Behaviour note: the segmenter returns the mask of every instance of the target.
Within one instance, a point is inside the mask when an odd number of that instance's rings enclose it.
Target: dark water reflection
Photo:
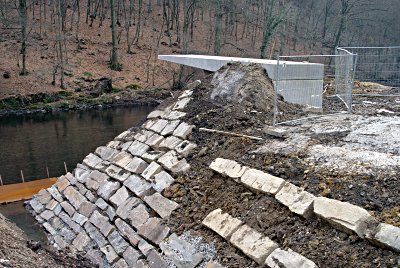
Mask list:
[[[26,181],[47,177],[46,165],[52,178],[65,173],[64,162],[66,162],[69,172],[89,153],[99,146],[105,144],[120,133],[140,122],[154,107],[119,107],[117,108],[83,111],[73,111],[48,114],[40,114],[17,116],[12,116],[0,118],[0,174],[5,184],[20,182],[21,178],[20,170],[22,170]]]

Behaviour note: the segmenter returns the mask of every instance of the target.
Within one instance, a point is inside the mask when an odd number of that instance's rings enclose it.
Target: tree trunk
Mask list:
[[[113,70],[119,70],[122,68],[121,67],[118,61],[117,48],[117,44],[116,27],[115,8],[114,2],[116,2],[114,0],[110,0],[111,15],[112,31],[112,52],[110,62],[110,68]]]
[[[19,14],[20,18],[21,34],[21,44],[22,64],[22,69],[20,73],[20,75],[25,75],[28,73],[26,67],[26,33],[27,19],[26,0],[19,0]]]

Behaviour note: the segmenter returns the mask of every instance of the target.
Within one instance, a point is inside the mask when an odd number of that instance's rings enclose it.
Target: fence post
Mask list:
[[[1,174],[0,176],[0,180],[1,186],[3,186],[3,182]]]
[[[47,177],[50,178],[49,174],[49,170],[47,165],[46,167]]]
[[[280,57],[278,54],[277,58],[277,62],[276,75],[274,91],[273,109],[273,123],[272,121],[274,128],[276,125],[278,109],[278,103],[277,98],[279,83],[279,71]]]
[[[66,167],[66,162],[64,160],[64,164],[65,172],[68,173],[67,166]]]
[[[24,171],[20,170],[21,174],[22,182],[25,183],[23,172]]]

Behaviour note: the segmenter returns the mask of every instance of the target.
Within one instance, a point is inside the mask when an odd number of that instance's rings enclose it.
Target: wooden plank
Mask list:
[[[57,180],[57,178],[49,178],[47,179],[43,179],[22,183],[12,184],[0,186],[0,203],[13,202],[17,201],[30,199],[34,195],[42,189],[48,188],[52,186]]]

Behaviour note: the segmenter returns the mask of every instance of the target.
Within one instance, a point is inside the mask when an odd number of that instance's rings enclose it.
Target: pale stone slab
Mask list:
[[[81,194],[74,188],[72,186],[68,186],[64,191],[64,194],[66,198],[69,202],[76,210],[79,209],[80,206],[83,201],[86,201],[86,198]]]
[[[114,156],[119,153],[119,151],[115,149],[109,147],[103,146],[101,146],[96,148],[95,152],[98,156],[104,160],[108,161],[109,160]]]
[[[129,195],[128,190],[125,188],[127,187],[122,186],[121,188],[116,191],[116,192],[109,200],[114,206],[118,208],[118,207],[128,199]]]
[[[125,151],[121,151],[121,152],[114,156],[111,160],[111,162],[118,166],[122,168],[124,168],[130,163],[133,158],[133,156],[129,153]]]
[[[161,172],[155,175],[153,185],[152,185],[153,187],[156,191],[161,193],[164,189],[168,187],[174,182],[174,178],[169,174],[165,171],[161,171]]]
[[[103,200],[105,199],[100,198],[99,197],[95,203],[95,205],[101,209],[101,210],[105,210],[108,206],[108,203]]]
[[[53,211],[49,210],[44,210],[40,215],[41,217],[47,221],[48,221],[53,217],[55,216]]]
[[[119,259],[113,266],[113,268],[129,268],[127,262],[123,259]]]
[[[79,251],[84,251],[86,247],[91,241],[90,237],[84,232],[80,232],[73,241],[72,244],[73,247]]]
[[[77,179],[77,181],[81,183],[85,183],[91,171],[86,169],[80,168],[77,167],[73,172],[73,176]],[[58,189],[61,191],[63,190]]]
[[[101,158],[91,153],[85,157],[83,161],[84,164],[92,168],[95,168],[99,163],[103,161]]]
[[[155,175],[161,171],[162,171],[162,167],[157,163],[155,162],[151,162],[149,166],[141,173],[142,177],[149,181],[152,181]]]
[[[170,200],[164,197],[161,194],[157,193],[152,194],[154,195],[144,197],[144,201],[159,215],[163,218],[165,218],[169,217],[174,210],[180,206],[177,203]]]
[[[271,254],[274,250],[278,248],[278,245],[267,237],[265,237],[260,233],[250,227],[246,225],[243,225],[236,231],[231,235],[230,241],[233,245],[241,250],[244,254],[248,256],[259,264],[262,265],[269,254]]]
[[[158,245],[161,241],[165,239],[169,233],[169,228],[165,225],[161,223],[161,219],[153,217],[154,218],[150,218],[143,224],[138,228],[138,234],[154,243]],[[140,241],[139,243],[139,250],[140,248]]]
[[[61,192],[70,185],[70,183],[68,179],[67,180],[65,176],[61,176],[61,178],[60,176],[55,184],[59,192]],[[89,174],[89,172],[85,170],[83,170],[84,173]],[[80,180],[77,177],[78,181]]]
[[[229,239],[234,232],[242,225],[242,221],[238,219],[232,217],[228,214],[226,213],[222,213],[222,209],[217,209],[211,212],[210,212],[202,222],[203,225],[209,228],[221,236],[226,239]]]
[[[186,159],[183,159],[179,160],[178,157],[177,153],[174,151],[169,151],[159,158],[158,161],[162,166],[168,170],[173,172],[174,173],[182,173],[186,172],[190,169],[190,165],[187,163]]]
[[[146,169],[148,165],[145,161],[138,157],[134,157],[125,168],[127,170],[131,172],[136,174],[140,174]]]
[[[65,211],[66,211],[69,216],[73,216],[74,212],[75,214],[75,210],[71,205],[71,204],[66,201],[61,202],[60,204],[64,210]]]
[[[119,259],[119,257],[111,245],[107,245],[104,247],[100,248],[100,249],[104,254],[106,257],[107,261],[111,264],[113,264],[115,262]]]
[[[188,98],[183,98],[179,99],[173,107],[173,111],[174,110],[182,111],[187,105],[191,100],[191,98],[187,97]]]
[[[166,136],[171,135],[180,123],[180,120],[171,120],[173,121],[169,121],[169,122],[162,131],[161,134],[161,135]]]
[[[158,148],[160,143],[163,141],[164,137],[156,133],[152,135],[145,143],[146,144],[152,147],[152,148],[156,148],[156,149]]]
[[[150,128],[150,130],[155,131],[153,132],[161,133],[162,131],[168,123],[170,121],[163,119],[158,119]]]
[[[241,177],[241,182],[247,186],[261,192],[272,194],[276,194],[282,187],[285,181],[282,179],[263,172],[255,169],[247,169]]]
[[[192,95],[194,89],[198,87],[202,83],[201,80],[195,80],[195,81],[186,85],[187,90],[185,91],[184,92],[179,98],[190,96]],[[188,95],[187,91],[191,91],[192,92]]]
[[[178,145],[182,143],[182,139],[179,138],[174,136],[169,136],[160,143],[159,146],[160,149],[169,149],[171,150],[178,146]]]
[[[178,153],[184,157],[188,157],[193,151],[197,146],[196,144],[188,141],[183,141],[182,143],[178,144],[175,149]]]
[[[150,148],[149,146],[143,143],[136,140],[135,140],[128,149],[131,154],[135,156],[140,156],[147,152]]]
[[[96,169],[100,171],[105,172],[106,168],[111,164],[109,161],[105,161],[105,160],[101,162],[95,166],[95,170]]]
[[[118,135],[115,139],[115,140],[127,142],[125,141],[132,141],[133,139],[133,135],[134,135],[130,130],[126,130],[128,131],[125,131]]]
[[[136,250],[132,247],[128,247],[124,253],[123,252],[123,257],[126,262],[129,268],[130,267],[135,267],[135,266],[137,262],[141,256],[141,254]]]
[[[86,217],[90,217],[90,216],[96,208],[96,207],[92,202],[84,201],[81,205],[79,209],[79,213]]]
[[[277,248],[268,256],[265,262],[265,266],[272,268],[280,267],[291,268],[318,268],[318,267],[315,263],[301,255],[293,251],[287,251]]]
[[[377,228],[372,235],[368,233],[366,237],[371,243],[376,244],[388,248],[395,251],[396,252],[400,252],[400,228],[395,226],[384,223],[380,223]]]
[[[157,160],[160,157],[164,154],[164,152],[158,151],[150,151],[146,152],[146,153],[142,155],[142,158],[146,161],[150,163]]]
[[[188,135],[190,135],[194,126],[192,125],[187,124],[186,122],[182,122],[175,130],[173,133],[174,136],[184,139],[187,139]]]
[[[97,192],[97,194],[103,198],[103,199],[108,201],[111,196],[120,188],[120,183],[116,181],[104,181],[100,186]]]
[[[100,214],[97,210],[93,212],[93,213],[89,220],[92,224],[98,228],[103,235],[107,237],[111,232],[115,230],[115,226],[111,225],[107,217]]]
[[[87,233],[92,240],[96,243],[99,248],[103,247],[108,244],[108,242],[106,238],[99,232],[97,228],[93,226],[90,222],[86,222],[84,226]]]
[[[146,121],[142,126],[144,128],[150,130],[150,127],[157,121],[154,119],[150,119]]]
[[[138,248],[143,255],[147,256],[154,247],[150,244],[144,239],[142,239],[139,241]],[[147,266],[142,266],[145,267],[149,267]],[[142,260],[137,261],[139,262]]]
[[[283,186],[279,192],[274,197],[282,204],[286,206],[293,212],[306,218],[310,218],[313,214],[313,203],[315,196],[311,194],[288,182],[284,182]]]
[[[143,129],[141,129],[135,136],[135,140],[136,140],[143,143],[150,137],[154,134],[154,132]]]
[[[133,142],[134,141],[128,141],[130,142],[126,142],[120,145],[121,152],[122,151],[127,151]]]
[[[59,203],[57,201],[53,199],[52,199],[47,203],[46,208],[47,209],[53,211]]]
[[[72,218],[72,220],[79,224],[79,225],[83,226],[83,225],[88,219],[88,218],[81,214],[77,212],[75,212]]]
[[[119,141],[110,141],[106,146],[114,149],[118,149],[118,146],[122,143]]]
[[[332,225],[337,228],[345,232],[349,233],[353,232],[357,233],[360,237],[364,237],[364,232],[367,227],[367,222],[372,219],[371,215],[364,209],[360,207],[353,205],[349,203],[323,197],[317,197],[314,201],[314,213],[326,220]]]
[[[42,205],[38,200],[38,198],[34,197],[29,203],[33,210],[38,214],[40,214],[44,209],[43,203]]]
[[[172,111],[168,113],[164,113],[166,114],[162,115],[162,118],[169,120],[176,120],[184,117],[185,115],[186,117],[186,113],[178,111]]]
[[[138,229],[139,226],[143,224],[148,220],[150,216],[146,206],[143,204],[139,204],[139,205],[131,210],[128,217],[131,223],[131,225],[137,229]]]
[[[110,177],[104,173],[101,172],[97,170],[95,170],[90,173],[89,178],[96,181],[96,182],[101,183],[108,179]]]
[[[115,216],[116,216],[116,211],[112,206],[108,206],[106,210],[105,211],[105,212],[110,220],[111,221],[113,221]]]
[[[127,219],[133,209],[134,208],[139,204],[141,203],[141,200],[135,197],[131,197],[126,200],[119,206],[118,207],[116,211],[116,214],[123,219]]]
[[[129,243],[125,241],[125,239],[121,236],[117,230],[115,230],[108,236],[108,240],[114,249],[116,253],[122,255],[125,250],[129,247]]]
[[[125,181],[130,175],[130,172],[128,172],[114,165],[110,165],[106,170],[107,175],[108,175],[113,178],[121,182]]]
[[[64,212],[60,212],[59,214],[59,218],[75,232],[78,233],[81,229],[80,225],[73,221],[70,216],[69,216],[65,213]]]
[[[118,218],[118,219],[115,220],[115,224],[122,236],[126,238],[130,243],[131,245],[136,246],[137,246],[141,238],[140,237],[126,222]]]
[[[227,159],[219,158],[217,158],[211,163],[209,167],[213,170],[217,172],[232,178],[236,179],[241,177],[245,172],[248,168],[247,167],[243,167],[235,161]]]
[[[143,197],[147,195],[152,193],[153,191],[150,183],[136,175],[131,175],[124,183],[125,186],[135,194],[135,195],[139,197]]]
[[[52,198],[51,194],[45,189],[41,189],[36,195],[37,196],[35,196],[40,203],[44,205],[48,205],[47,204]]]
[[[147,117],[148,119],[152,119],[160,117],[164,114],[164,111],[160,110],[155,110],[151,112]]]

